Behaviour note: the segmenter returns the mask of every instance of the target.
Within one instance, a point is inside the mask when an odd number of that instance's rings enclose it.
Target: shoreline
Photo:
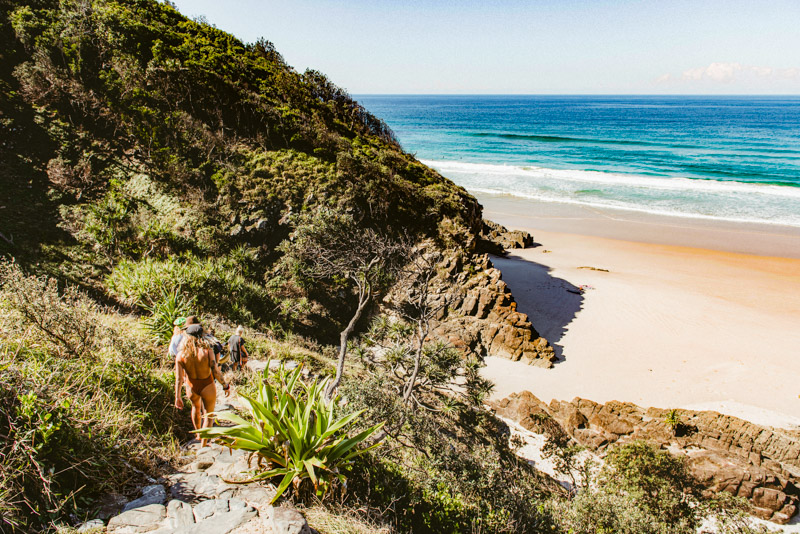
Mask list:
[[[471,192],[484,208],[484,217],[509,228],[575,234],[658,245],[671,245],[752,255],[800,259],[800,227],[764,223],[727,221],[723,220],[659,215],[611,208],[599,208],[575,204],[540,201],[505,195]]]
[[[536,203],[524,205],[514,199],[477,197],[485,207],[485,217],[507,227],[531,232],[536,243],[533,248],[512,251],[506,258],[492,258],[515,297],[519,311],[527,314],[534,326],[554,347],[560,360],[553,369],[543,369],[489,356],[483,375],[496,383],[494,399],[527,389],[545,402],[580,397],[603,403],[613,400],[635,403],[643,407],[709,409],[772,427],[800,428],[800,390],[800,370],[795,362],[800,340],[800,233],[781,228],[769,233],[750,226],[743,235],[727,225],[697,228],[679,220],[682,230],[658,220],[613,219]],[[592,286],[582,293],[571,293],[581,285]],[[719,240],[720,235],[741,239]],[[714,246],[696,248],[698,242]],[[565,232],[551,231],[564,225]]]

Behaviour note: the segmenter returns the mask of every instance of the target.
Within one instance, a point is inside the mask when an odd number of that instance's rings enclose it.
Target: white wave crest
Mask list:
[[[742,182],[647,176],[596,171],[557,169],[529,166],[524,167],[508,165],[482,164],[449,161],[419,160],[424,164],[433,168],[446,175],[448,172],[519,177],[535,179],[546,179],[607,185],[616,185],[685,192],[693,190],[717,193],[742,193],[772,195],[783,197],[800,199],[800,188],[796,187]]]
[[[477,192],[508,195],[550,202],[556,202],[621,209],[672,216],[796,226],[800,226],[800,188],[785,186],[737,182],[658,177],[594,171],[556,169],[447,161],[421,160],[465,188]]]

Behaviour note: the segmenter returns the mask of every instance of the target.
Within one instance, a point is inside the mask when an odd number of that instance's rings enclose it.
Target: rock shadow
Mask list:
[[[502,271],[502,277],[511,291],[517,304],[517,310],[528,315],[530,321],[537,332],[549,341],[555,352],[557,359],[556,364],[563,362],[566,358],[560,341],[577,314],[583,307],[584,297],[578,287],[568,281],[552,276],[550,267],[516,256],[492,256],[491,259],[495,267]]]

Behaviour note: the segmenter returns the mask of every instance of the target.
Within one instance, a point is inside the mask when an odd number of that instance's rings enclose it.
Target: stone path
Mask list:
[[[117,534],[149,533],[154,534],[268,534],[308,534],[312,532],[302,514],[292,508],[274,507],[269,504],[276,492],[274,485],[259,483],[240,485],[227,484],[223,479],[239,479],[242,472],[248,471],[247,452],[239,450],[230,450],[214,444],[201,448],[199,442],[195,440],[185,446],[180,459],[182,466],[179,470],[142,489],[140,497],[126,504],[119,515],[109,518],[107,532]],[[218,384],[218,412],[241,407],[237,398],[226,399]],[[92,520],[79,527],[79,533],[103,526],[102,520]],[[255,367],[263,367],[265,363],[253,362]]]

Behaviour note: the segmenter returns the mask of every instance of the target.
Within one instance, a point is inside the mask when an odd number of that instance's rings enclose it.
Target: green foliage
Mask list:
[[[589,484],[594,463],[589,459],[581,460],[580,455],[586,448],[577,444],[564,431],[550,432],[542,451],[543,457],[552,459],[556,472],[569,477],[572,485],[572,491],[576,492],[581,487],[585,487]]]
[[[0,259],[0,286],[3,292],[3,299],[0,303],[0,309],[8,314],[9,318],[17,324],[24,324],[34,332],[38,339],[47,349],[64,358],[95,359],[103,344],[104,338],[110,333],[101,325],[87,319],[100,311],[97,305],[71,285],[60,293],[56,280],[44,276],[36,277],[26,276],[16,264]]]
[[[673,431],[681,424],[680,414],[677,409],[672,409],[666,414],[664,421]]]
[[[359,461],[348,481],[351,507],[382,510],[381,518],[392,521],[397,532],[550,532],[554,521],[542,504],[547,496],[562,491],[508,449],[508,428],[483,409],[474,409],[462,401],[451,404],[451,396],[427,395],[421,398],[427,408],[413,410],[403,406],[401,395],[395,391],[396,386],[383,373],[346,382],[343,390],[351,410],[367,410],[363,416],[367,425],[376,420],[387,420],[386,428],[396,428],[390,433],[388,446],[378,455],[368,455]]]
[[[693,526],[696,519],[692,504],[696,501],[699,494],[698,485],[689,474],[685,461],[666,452],[657,450],[653,446],[641,441],[635,441],[613,449],[607,454],[605,468],[601,471],[600,478],[604,486],[611,491],[618,490],[634,497],[638,505],[655,516],[669,518],[673,524],[682,523]]]
[[[290,240],[284,241],[279,249],[284,253],[281,266],[303,286],[313,286],[323,280],[334,290],[346,288],[359,292],[377,293],[393,280],[393,268],[401,258],[405,248],[400,243],[373,229],[360,226],[350,214],[336,210],[322,208],[299,215]]]
[[[98,496],[140,481],[142,472],[152,472],[172,455],[175,439],[185,435],[186,420],[178,423],[179,414],[172,407],[174,378],[169,369],[159,368],[159,356],[150,342],[139,334],[136,325],[118,317],[114,318],[87,304],[88,298],[67,287],[60,296],[51,280],[23,275],[15,265],[2,265],[3,283],[0,293],[0,371],[0,460],[4,468],[0,470],[0,530],[30,532],[71,516],[84,517],[92,514]],[[60,324],[69,325],[86,336],[78,346],[74,338],[53,326]]]
[[[162,344],[169,343],[174,330],[173,325],[175,320],[179,317],[184,317],[190,315],[195,307],[195,298],[189,298],[175,289],[171,292],[162,287],[160,297],[155,303],[142,305],[151,314],[144,322],[146,329],[155,340]]]
[[[252,281],[245,275],[247,266],[237,254],[228,257],[201,259],[192,255],[168,258],[164,260],[147,259],[140,261],[122,260],[107,279],[107,286],[110,293],[126,303],[150,308],[163,299],[163,295],[177,293],[187,295],[196,303],[199,312],[215,313],[240,323],[255,323],[257,318],[263,321],[279,317],[290,320],[299,317],[304,311],[306,304],[302,299],[283,304],[269,289]]]
[[[746,513],[749,507],[746,502],[725,492],[710,498],[703,497],[695,481],[689,477],[684,460],[639,441],[623,445],[611,450],[597,480],[581,488],[572,500],[551,500],[549,506],[562,531],[574,533],[607,534],[694,534],[705,519],[715,523],[714,531],[723,534],[747,534],[768,533],[769,529],[751,525]]]
[[[271,378],[277,381],[277,387],[273,387],[268,377],[264,380],[255,398],[242,396],[242,401],[249,412],[250,422],[228,411],[218,414],[219,419],[235,423],[234,427],[215,427],[196,431],[199,438],[214,438],[225,446],[250,451],[256,458],[259,466],[265,465],[266,469],[251,479],[256,480],[281,476],[274,503],[292,483],[298,496],[302,495],[301,487],[304,480],[311,480],[317,497],[324,498],[332,482],[346,479],[340,470],[348,466],[354,458],[377,446],[377,444],[364,448],[357,447],[383,425],[377,424],[349,438],[349,431],[362,412],[355,412],[343,417],[335,417],[338,395],[327,404],[323,398],[328,379],[307,384],[300,380],[302,365],[291,372],[286,372],[282,363],[277,373]],[[294,393],[298,383],[302,391]]]

